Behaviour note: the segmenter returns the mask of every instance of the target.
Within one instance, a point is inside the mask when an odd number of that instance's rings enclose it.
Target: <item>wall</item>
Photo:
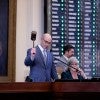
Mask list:
[[[26,67],[24,64],[24,60],[26,55],[27,49],[33,46],[32,43],[33,43],[30,38],[31,36],[31,31],[37,31],[37,34],[38,32],[35,43],[36,46],[39,42],[40,44],[40,35],[43,34],[44,30],[43,31],[44,27],[43,28],[44,24],[44,11],[43,0],[17,0],[17,11],[16,28],[16,70],[15,68],[16,72],[16,79],[15,77],[16,82],[24,82],[26,75],[28,75],[29,69],[29,67]]]

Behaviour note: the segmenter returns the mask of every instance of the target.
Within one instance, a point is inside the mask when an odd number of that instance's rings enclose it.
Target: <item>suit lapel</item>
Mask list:
[[[63,55],[62,57],[62,61],[67,64],[67,61],[65,57]]]

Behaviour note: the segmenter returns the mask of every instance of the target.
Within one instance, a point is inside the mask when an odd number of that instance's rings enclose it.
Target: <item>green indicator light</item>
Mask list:
[[[78,41],[77,41],[78,43],[80,42]]]
[[[95,75],[94,71],[93,74],[94,75]]]
[[[65,28],[61,28],[62,32],[64,29]]]
[[[64,0],[61,0],[61,2],[64,2]]]
[[[94,48],[93,51],[94,52],[95,52]]]
[[[79,39],[79,37],[76,38]]]
[[[93,45],[93,48],[95,48],[95,45]]]
[[[81,1],[78,1],[78,5],[80,2]]]
[[[63,51],[62,54],[63,56]]]
[[[61,10],[64,10],[64,8],[61,8]]]
[[[80,59],[80,57],[77,58]]]
[[[78,27],[79,29],[79,24]]]
[[[77,34],[80,35],[80,33]]]
[[[94,40],[93,43],[94,44],[95,44]]]
[[[78,9],[80,6],[81,5],[78,5]]]
[[[95,14],[93,14],[93,17],[95,17]]]
[[[79,52],[78,55],[80,55]]]
[[[92,23],[95,24],[95,22]]]
[[[96,44],[93,44],[93,47],[95,47],[94,45]],[[95,50],[94,48],[92,49]]]
[[[95,20],[95,18],[92,19]]]
[[[95,65],[92,66],[95,67]]]
[[[78,17],[80,14],[81,13],[78,13]]]
[[[80,23],[78,20],[78,25]]]
[[[95,52],[95,49],[93,49],[93,52]]]
[[[61,16],[62,19],[65,17]]]
[[[95,57],[93,57],[93,60],[95,60]]]
[[[64,6],[64,4],[61,4],[61,6]]]
[[[95,32],[95,30],[92,31]]]
[[[94,6],[93,8],[95,9],[97,7]]]
[[[95,34],[92,35],[95,36]]]
[[[80,29],[77,29],[78,32]]]
[[[64,25],[65,24],[60,25],[63,27]]]
[[[63,47],[65,45],[62,44],[61,46]]]
[[[80,18],[81,17],[78,17],[78,21]]]
[[[93,10],[94,13],[97,11]]]
[[[93,70],[94,71],[95,71],[94,67]]]
[[[94,2],[93,4],[95,5],[97,3]]]
[[[93,56],[95,56],[95,53],[93,53]]]
[[[78,13],[80,10],[81,9],[78,9]]]
[[[65,21],[62,20],[61,22],[63,23]]]
[[[63,43],[65,41],[62,40],[61,42]]]
[[[77,49],[78,52],[80,49]]]
[[[65,37],[61,36],[62,39]]]
[[[60,49],[63,51],[63,48]]]
[[[95,63],[95,61],[92,62]]]
[[[61,32],[62,36],[64,33],[65,32]]]
[[[77,45],[78,47],[80,46],[78,45]]]
[[[92,27],[95,28],[95,26]]]
[[[91,47],[95,48],[95,45],[94,45]]]

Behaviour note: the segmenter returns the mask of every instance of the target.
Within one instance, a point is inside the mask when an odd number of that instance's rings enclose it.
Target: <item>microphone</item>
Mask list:
[[[68,66],[69,65],[67,65],[68,64],[63,61],[55,57],[56,61],[57,60]],[[78,72],[80,73],[81,71],[76,68],[75,68],[71,66],[68,67],[70,67],[77,70],[75,71]]]

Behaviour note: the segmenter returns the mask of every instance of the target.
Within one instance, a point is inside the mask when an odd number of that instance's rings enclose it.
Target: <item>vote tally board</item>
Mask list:
[[[53,55],[57,58],[59,58],[63,53],[63,47],[64,45],[69,43],[73,45],[75,48],[75,56],[78,58],[80,66],[84,69],[84,71],[88,77],[89,78],[93,77],[94,76],[100,76],[100,0],[48,0],[48,31],[51,33],[53,41],[52,42],[52,49]],[[55,64],[57,61],[56,59]]]

